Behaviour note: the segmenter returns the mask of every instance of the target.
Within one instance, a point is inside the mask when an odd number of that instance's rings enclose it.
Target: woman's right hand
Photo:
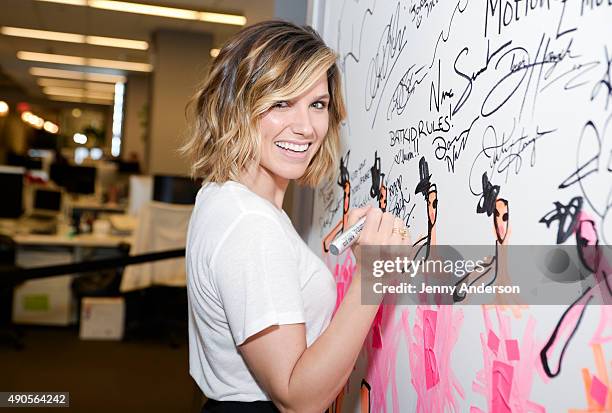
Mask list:
[[[383,212],[378,208],[367,206],[360,208],[353,208],[349,211],[348,222],[349,228],[365,215],[366,219],[365,224],[356,243],[358,245],[411,245],[411,240],[404,223],[401,219],[388,212]],[[402,230],[406,230],[406,236],[401,235]]]
[[[357,268],[361,268],[362,258],[361,246],[371,246],[367,251],[368,254],[376,254],[377,259],[392,259],[397,250],[392,248],[380,248],[375,252],[375,246],[382,247],[391,245],[412,246],[411,240],[404,223],[401,219],[387,212],[383,213],[381,209],[369,206],[361,208],[353,208],[349,211],[348,224],[351,226],[364,216],[367,218],[358,239],[352,247],[353,255],[355,256]],[[405,236],[401,235],[402,230],[405,230]]]

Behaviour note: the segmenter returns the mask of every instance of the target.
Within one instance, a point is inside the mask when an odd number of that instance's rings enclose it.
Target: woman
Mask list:
[[[198,195],[189,227],[186,261],[188,277],[190,373],[208,398],[202,412],[321,412],[329,406],[348,378],[377,310],[377,305],[360,305],[361,278],[358,271],[332,321],[336,292],[332,274],[299,237],[281,206],[290,179],[312,187],[332,175],[338,160],[340,122],[345,116],[336,57],[313,29],[279,21],[268,21],[245,28],[226,44],[212,64],[209,76],[193,100],[194,130],[183,150],[192,157],[193,175],[205,181]],[[409,244],[402,221],[375,208],[356,208],[350,213],[349,226],[367,214],[365,227],[360,238],[360,244]]]

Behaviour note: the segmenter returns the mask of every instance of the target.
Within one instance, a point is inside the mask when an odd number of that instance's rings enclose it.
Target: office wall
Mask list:
[[[18,114],[14,110],[6,116],[4,123],[2,140],[4,141],[2,146],[4,146],[6,152],[13,152],[21,154],[25,154],[27,147],[27,130],[25,125]]]
[[[275,3],[275,17],[290,21],[301,25],[305,24],[306,20],[307,8],[307,0],[277,0]]]
[[[125,97],[125,113],[121,157],[127,160],[133,152],[137,155],[142,168],[146,168],[145,161],[146,156],[145,148],[148,132],[147,124],[149,121],[149,107],[148,103],[149,95],[149,77],[144,75],[129,75],[127,81]]]
[[[188,164],[180,156],[177,150],[184,138],[186,131],[185,106],[195,91],[198,84],[203,80],[210,61],[210,50],[212,46],[212,36],[200,33],[168,31],[159,31],[154,34],[152,43],[154,72],[152,76],[151,89],[149,131],[149,138],[147,150],[149,172],[153,174],[187,174],[189,170]]]

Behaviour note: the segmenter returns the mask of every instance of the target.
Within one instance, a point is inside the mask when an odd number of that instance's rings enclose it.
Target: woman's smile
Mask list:
[[[309,150],[312,145],[312,142],[278,141],[274,144],[282,154],[292,160],[296,159],[301,160],[308,158],[310,152]]]

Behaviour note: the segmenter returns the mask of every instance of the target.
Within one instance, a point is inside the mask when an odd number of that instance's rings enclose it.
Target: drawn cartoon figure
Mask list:
[[[381,172],[381,160],[375,151],[374,158],[375,156],[374,165],[370,168],[371,174],[371,181],[370,196],[377,199],[379,208],[385,213],[387,206],[387,190],[384,180],[385,174]]]
[[[370,396],[371,388],[367,381],[364,378],[361,382],[360,393],[360,413],[371,413],[371,409]]]
[[[587,306],[594,298],[602,299],[605,304],[610,304],[612,299],[612,290],[608,278],[612,272],[612,268],[605,259],[600,247],[595,222],[583,212],[577,212],[577,219],[574,229],[578,256],[584,268],[594,276],[595,286],[588,286],[582,295],[577,299],[565,310],[544,346],[540,352],[540,358],[544,371],[548,377],[554,378],[560,374],[564,356],[569,344],[579,327]],[[595,339],[601,340],[604,329],[610,327],[611,318],[609,305],[602,305],[600,322],[595,333]],[[551,354],[556,346],[561,346],[556,362],[556,367],[551,366]]]
[[[500,191],[500,187],[496,185],[492,185],[485,172],[482,177],[483,191],[482,195],[477,206],[477,213],[485,213],[489,216],[493,216],[493,228],[495,236],[495,246],[493,256],[489,259],[485,259],[483,264],[484,270],[479,272],[475,271],[467,274],[456,283],[457,289],[453,295],[454,302],[463,301],[466,296],[466,292],[460,292],[459,286],[464,285],[471,286],[478,282],[485,283],[488,287],[497,281],[503,284],[507,284],[509,280],[507,273],[507,253],[506,251],[510,229],[509,202],[505,199],[497,197]]]
[[[388,301],[379,307],[364,346],[367,357],[367,375],[362,382],[361,389],[361,412],[375,412],[386,411],[387,390],[391,388],[393,411],[399,411],[398,389],[395,378],[395,371],[398,352],[397,351],[404,328],[403,323],[395,318],[395,297],[389,297]],[[371,176],[370,196],[376,199],[381,210],[385,211],[387,207],[387,189],[385,181],[385,175],[381,171],[381,159],[375,151],[373,165],[370,170]]]
[[[578,142],[576,164],[576,170],[571,174],[559,185],[559,190],[572,186],[577,186],[581,192],[585,203],[589,205],[590,209],[597,217],[597,225],[600,232],[602,241],[606,244],[612,244],[612,115],[608,115],[602,128],[597,126],[591,119],[584,124]]]
[[[415,189],[415,195],[420,193],[425,197],[427,208],[427,235],[419,238],[412,246],[417,248],[415,256],[422,257],[426,260],[430,257],[431,246],[436,244],[436,234],[435,227],[437,219],[438,209],[438,197],[437,186],[430,181],[431,176],[429,173],[428,164],[424,156],[420,158],[419,165],[419,174],[420,178]],[[423,254],[423,247],[425,250]]]
[[[545,224],[549,228],[553,222],[558,221],[558,226],[556,240],[556,244],[563,244],[570,236],[574,234],[577,222],[578,222],[578,216],[582,209],[583,201],[582,197],[577,196],[571,199],[567,206],[560,202],[554,201],[555,209],[551,211],[542,217],[539,222]]]
[[[376,151],[375,150],[374,159],[374,163],[370,170],[371,174],[371,181],[370,196],[377,199],[379,208],[383,211],[386,211],[387,201],[387,189],[384,180],[385,174],[381,172],[381,160]],[[376,315],[371,328],[373,345],[374,348],[382,348],[382,335],[381,331],[382,313],[383,306],[381,306]]]
[[[343,214],[341,219],[331,230],[322,241],[323,253],[328,255],[330,244],[337,236],[341,234],[348,225],[348,214],[350,207],[350,197],[351,193],[350,174],[348,168],[348,164],[350,153],[349,150],[345,157],[341,157],[339,166],[340,172],[339,178],[337,184],[343,188]],[[353,275],[356,269],[356,265],[353,261],[351,253],[345,255],[344,261],[341,265],[337,262],[333,269],[334,277],[336,282],[337,298],[334,313],[338,308],[350,284]],[[341,412],[345,389],[343,388],[337,396],[332,406],[328,409],[328,413],[332,413]]]
[[[343,188],[343,214],[341,219],[324,238],[322,242],[324,254],[328,254],[330,245],[336,237],[342,233],[348,224],[348,214],[350,207],[350,192],[351,194],[350,175],[348,169],[348,163],[350,154],[349,150],[345,157],[341,157],[340,162],[340,174],[337,184]]]
[[[339,393],[336,398],[332,404],[326,411],[326,413],[341,413],[342,411],[343,402],[345,393],[346,391],[344,387]]]

